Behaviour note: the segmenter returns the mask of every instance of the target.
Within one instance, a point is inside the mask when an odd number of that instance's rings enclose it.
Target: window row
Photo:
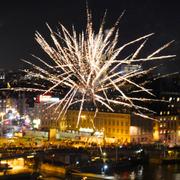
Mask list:
[[[172,116],[170,117],[166,117],[160,118],[160,121],[164,121],[173,120],[177,120],[177,117],[176,116]]]

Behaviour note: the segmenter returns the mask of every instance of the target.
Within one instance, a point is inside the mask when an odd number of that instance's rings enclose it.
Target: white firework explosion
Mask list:
[[[175,55],[158,55],[161,51],[169,46],[172,42],[166,44],[145,57],[141,58],[139,55],[146,43],[148,38],[154,34],[148,34],[118,47],[119,36],[118,27],[119,21],[121,17],[119,18],[112,28],[107,31],[104,27],[105,22],[104,17],[97,33],[93,30],[92,15],[87,9],[87,23],[86,30],[78,34],[72,26],[72,31],[68,31],[61,23],[59,32],[55,32],[47,25],[50,31],[50,35],[54,43],[53,48],[37,31],[35,38],[41,47],[50,58],[51,62],[49,63],[37,57],[36,58],[41,62],[40,66],[29,61],[23,60],[27,63],[31,65],[34,69],[24,70],[31,76],[49,82],[52,86],[45,89],[34,89],[42,91],[46,94],[52,91],[65,87],[67,91],[63,98],[58,102],[51,104],[50,107],[56,105],[61,110],[59,116],[65,114],[70,107],[76,105],[79,109],[79,114],[77,122],[77,127],[78,127],[82,111],[86,103],[91,103],[95,108],[95,116],[101,106],[106,107],[109,111],[113,112],[115,106],[124,106],[132,110],[134,114],[139,115],[143,117],[147,117],[146,113],[150,113],[154,112],[143,105],[145,101],[157,101],[150,89],[145,88],[146,80],[142,81],[143,77],[157,67],[154,66],[148,69],[143,70],[141,66],[142,63],[158,60],[173,58]],[[121,58],[122,51],[131,45],[137,43],[138,43],[137,47],[134,53],[125,58]],[[121,67],[126,65],[130,66],[137,65],[135,70],[123,71]],[[130,96],[130,93],[142,94],[142,92],[148,95],[148,98],[135,96]]]

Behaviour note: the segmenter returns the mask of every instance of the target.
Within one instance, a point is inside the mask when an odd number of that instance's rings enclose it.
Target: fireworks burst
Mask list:
[[[152,67],[148,69],[143,69],[141,65],[144,63],[157,60],[173,58],[174,55],[157,56],[161,51],[169,46],[172,42],[166,44],[145,57],[141,58],[139,55],[146,43],[149,37],[153,35],[153,33],[141,37],[125,44],[119,47],[118,46],[119,35],[118,28],[120,17],[111,29],[107,30],[104,27],[105,22],[104,17],[97,33],[93,30],[92,15],[87,9],[87,23],[86,30],[78,34],[72,26],[72,31],[68,31],[61,23],[59,32],[55,32],[47,25],[50,31],[50,35],[54,43],[53,48],[37,31],[35,38],[41,47],[50,58],[52,62],[48,62],[36,57],[41,62],[41,66],[25,60],[24,61],[33,67],[33,69],[25,70],[30,76],[49,82],[52,86],[42,90],[45,94],[63,87],[67,89],[66,93],[60,101],[52,104],[49,106],[51,107],[56,105],[56,109],[60,108],[60,115],[64,115],[70,107],[76,105],[79,109],[79,114],[77,122],[77,127],[78,127],[82,111],[86,103],[91,103],[95,108],[95,114],[98,112],[101,105],[113,113],[115,106],[124,106],[132,110],[134,114],[137,114],[146,118],[145,112],[152,113],[153,111],[147,108],[138,102],[153,101],[157,101],[154,99],[154,95],[149,89],[145,88],[146,80],[142,81],[144,76],[153,70],[158,67]],[[120,58],[121,54],[127,47],[137,43],[137,48],[132,54],[124,58]],[[144,93],[151,97],[145,98],[141,98],[130,96],[130,94]],[[131,68],[131,70],[125,71],[123,70],[123,66],[132,67],[136,67],[135,69]]]

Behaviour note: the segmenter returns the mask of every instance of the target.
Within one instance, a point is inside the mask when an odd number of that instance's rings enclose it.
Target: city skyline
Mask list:
[[[47,0],[11,1],[7,0],[0,3],[0,179],[67,179],[160,179],[179,179],[180,159],[180,54],[180,18],[179,3],[159,0],[146,0],[140,1],[126,0]]]

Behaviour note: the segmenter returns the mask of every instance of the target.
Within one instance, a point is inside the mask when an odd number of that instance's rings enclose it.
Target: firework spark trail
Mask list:
[[[24,61],[34,68],[26,72],[32,77],[48,81],[52,86],[48,87],[44,90],[39,89],[46,94],[47,92],[56,91],[57,88],[66,87],[68,91],[58,104],[56,103],[51,104],[49,107],[56,106],[56,111],[59,107],[61,111],[59,116],[66,113],[70,106],[77,104],[80,108],[77,123],[77,127],[79,126],[80,118],[85,103],[92,102],[95,108],[95,117],[101,105],[113,112],[114,110],[113,105],[119,105],[134,109],[134,114],[148,118],[143,112],[153,112],[153,111],[143,106],[139,106],[136,102],[157,101],[150,89],[145,88],[143,84],[147,84],[147,81],[136,83],[135,79],[142,77],[157,67],[155,66],[146,70],[141,69],[141,64],[146,62],[172,58],[176,56],[170,55],[157,56],[160,52],[169,46],[173,41],[166,44],[153,52],[146,57],[139,58],[140,53],[146,44],[149,37],[150,37],[155,33],[148,34],[126,43],[118,48],[119,35],[118,28],[120,17],[112,28],[107,31],[104,29],[105,19],[105,14],[98,30],[96,34],[93,29],[92,16],[91,12],[87,8],[87,24],[85,32],[83,32],[78,34],[72,26],[72,32],[68,31],[61,23],[58,32],[55,32],[47,25],[55,47],[50,46],[40,33],[36,32],[35,39],[44,51],[51,59],[51,64],[33,55],[42,65],[37,65],[31,62],[24,60]],[[127,47],[137,43],[139,44],[135,52],[125,58],[120,59],[120,55]],[[145,98],[129,97],[126,86],[130,86],[134,88],[130,93],[136,92],[137,93],[143,92],[154,98]],[[138,63],[139,67],[137,70],[131,70],[127,72],[120,70],[122,65],[133,65]],[[112,98],[112,94],[108,90],[114,90],[116,94],[116,98]],[[38,91],[38,89],[33,90]]]

